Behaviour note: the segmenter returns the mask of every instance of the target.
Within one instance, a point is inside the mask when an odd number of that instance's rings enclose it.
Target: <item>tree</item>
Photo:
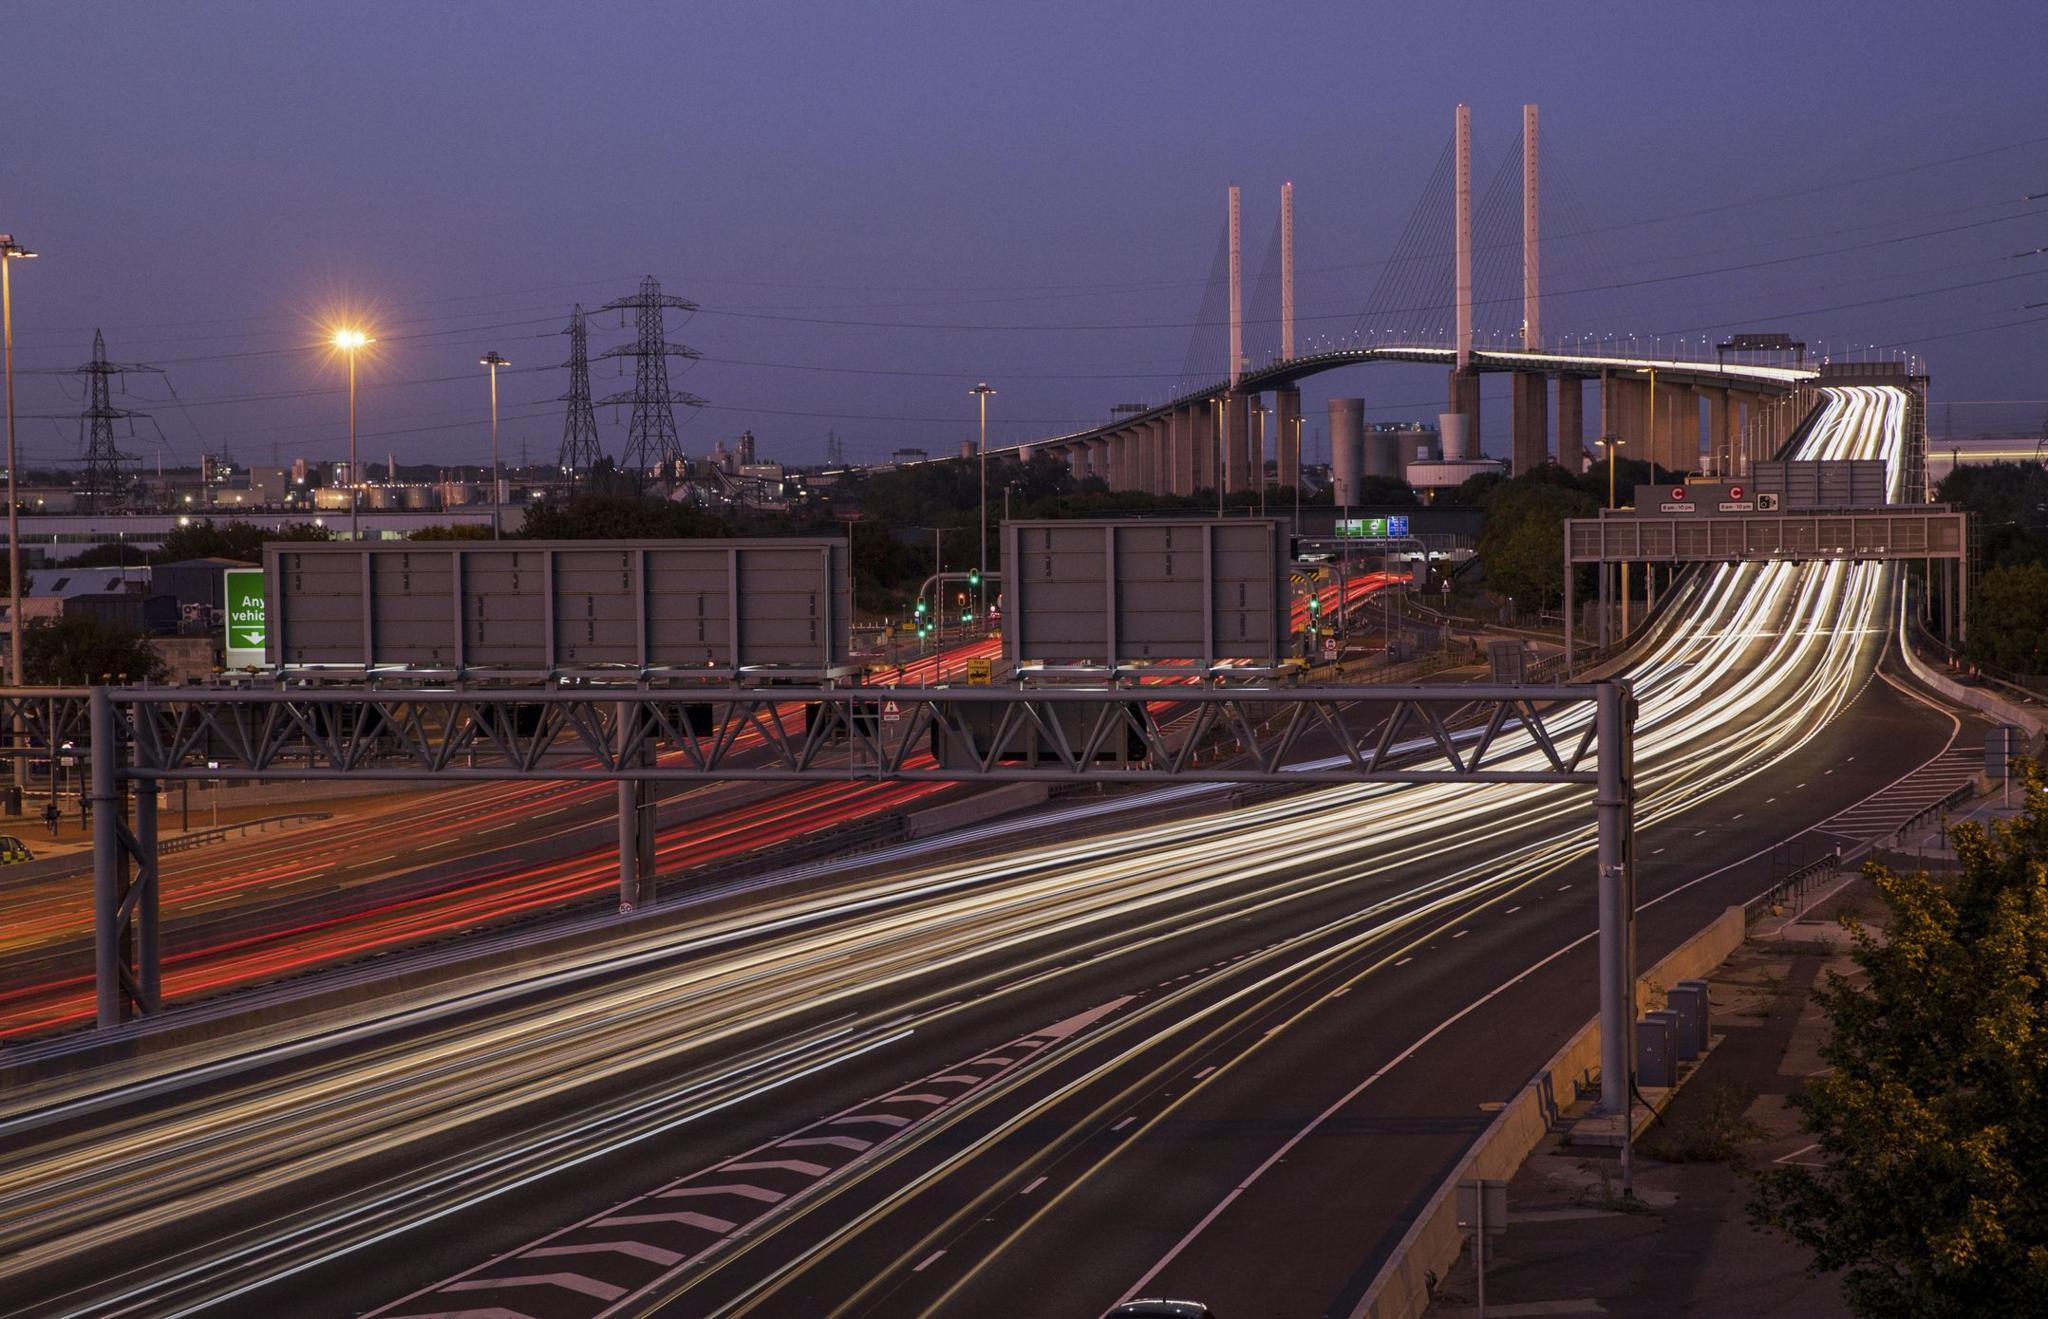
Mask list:
[[[1483,506],[1485,515],[1478,546],[1489,586],[1528,605],[1540,607],[1560,601],[1563,593],[1563,523],[1567,518],[1595,516],[1599,504],[1572,481],[1558,483],[1535,474],[1496,484],[1488,493]]]
[[[109,681],[128,682],[160,681],[169,671],[141,631],[89,615],[71,615],[50,623],[31,623],[23,635],[23,668],[30,684],[87,685]]]
[[[436,525],[419,528],[406,536],[407,541],[484,541],[492,539],[491,528],[480,524],[460,524]]]
[[[2048,673],[2048,565],[2039,562],[1996,567],[1982,578],[1971,595],[1966,654],[1975,661],[2030,674]]]
[[[1844,1270],[1844,1296],[1859,1315],[1875,1317],[2048,1314],[2048,796],[2037,764],[2019,763],[2026,805],[2014,820],[1950,829],[1961,872],[1941,878],[1866,865],[1890,915],[1882,939],[1850,922],[1860,980],[1831,974],[1817,996],[1831,1028],[1821,1055],[1829,1067],[1794,1100],[1822,1155],[1820,1169],[1780,1164],[1757,1175],[1750,1217],[1811,1249],[1815,1272]]]
[[[565,501],[538,504],[528,509],[520,536],[529,539],[646,539],[714,537],[730,535],[733,530],[726,521],[689,505],[646,496],[577,493]]]
[[[1940,501],[1958,505],[1971,514],[1985,561],[1994,566],[2048,561],[2048,466],[2038,462],[2002,462],[1986,464],[1957,465],[1939,484],[1935,495]]]
[[[291,524],[273,529],[234,519],[217,527],[211,518],[173,529],[165,537],[157,561],[174,562],[189,559],[217,557],[249,562],[261,562],[263,545],[268,542],[318,542],[332,540],[332,533],[323,527],[307,523]]]

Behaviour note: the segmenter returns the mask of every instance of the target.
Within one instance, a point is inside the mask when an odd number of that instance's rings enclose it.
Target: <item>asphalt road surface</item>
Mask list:
[[[309,1018],[258,1041],[210,1041],[178,1059],[109,1064],[0,1098],[0,1306],[67,1314],[692,1315],[1094,1315],[1133,1292],[1196,1296],[1228,1316],[1347,1314],[1420,1205],[1506,1098],[1593,1012],[1591,805],[1587,789],[1434,785],[1334,789],[1109,836],[762,894],[709,911],[683,936],[653,933],[475,974],[423,1000]],[[1772,845],[1819,823],[1845,830],[1921,789],[1896,782],[1968,739],[1969,728],[1880,674],[1893,603],[1889,573],[1868,564],[1713,569],[1632,667],[1641,700],[1637,858],[1643,964],[1769,883]],[[1838,390],[1810,453],[1887,453],[1904,411],[1893,390]]]

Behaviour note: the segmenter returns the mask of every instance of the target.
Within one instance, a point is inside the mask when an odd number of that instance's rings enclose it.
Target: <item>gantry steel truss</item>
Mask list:
[[[996,782],[1025,780],[1330,784],[1359,782],[1589,785],[1596,790],[1601,899],[1603,1040],[1615,1051],[1604,1063],[1603,1100],[1623,1104],[1633,1000],[1632,697],[1625,680],[1572,685],[1413,687],[837,688],[521,688],[480,690],[92,688],[0,690],[0,722],[18,712],[22,724],[11,754],[37,754],[87,731],[93,832],[97,1007],[101,1026],[162,1009],[157,811],[161,783],[178,780],[606,780],[618,783],[621,909],[629,912],[653,896],[653,783],[715,780]]]

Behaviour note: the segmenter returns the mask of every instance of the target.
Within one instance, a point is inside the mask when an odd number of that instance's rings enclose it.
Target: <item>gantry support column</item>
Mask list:
[[[1272,419],[1274,451],[1277,457],[1277,484],[1283,488],[1298,487],[1300,478],[1301,392],[1296,386],[1275,389]]]
[[[1631,689],[1619,682],[1599,683],[1595,719],[1598,764],[1597,807],[1601,1060],[1601,1109],[1608,1113],[1627,1113],[1633,1088],[1632,1062],[1635,1027],[1635,896],[1632,739],[1635,705]]]
[[[1089,452],[1089,465],[1091,476],[1109,486],[1113,486],[1111,467],[1111,441],[1106,438],[1098,438],[1086,442]]]
[[[1512,376],[1511,395],[1511,475],[1519,476],[1537,470],[1550,460],[1548,427],[1549,417],[1547,377],[1538,373],[1518,372]]]
[[[616,786],[619,862],[619,910],[626,914],[652,903],[656,885],[654,800],[650,781],[621,778]],[[621,764],[652,765],[644,728],[634,726],[642,712],[636,702],[620,702],[614,736]]]
[[[1157,495],[1166,493],[1168,487],[1163,475],[1166,446],[1166,422],[1162,419],[1154,419],[1146,423],[1142,453],[1144,466],[1143,477],[1143,488],[1149,493]]]
[[[1584,447],[1584,396],[1582,378],[1572,375],[1559,375],[1557,383],[1557,424],[1556,452],[1559,463],[1575,474],[1579,471]]]

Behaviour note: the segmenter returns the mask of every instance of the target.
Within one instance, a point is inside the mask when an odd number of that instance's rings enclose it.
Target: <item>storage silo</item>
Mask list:
[[[1364,470],[1364,402],[1362,398],[1331,398],[1328,402],[1328,420],[1331,449],[1334,502],[1338,507],[1349,507],[1359,502],[1360,478]]]

